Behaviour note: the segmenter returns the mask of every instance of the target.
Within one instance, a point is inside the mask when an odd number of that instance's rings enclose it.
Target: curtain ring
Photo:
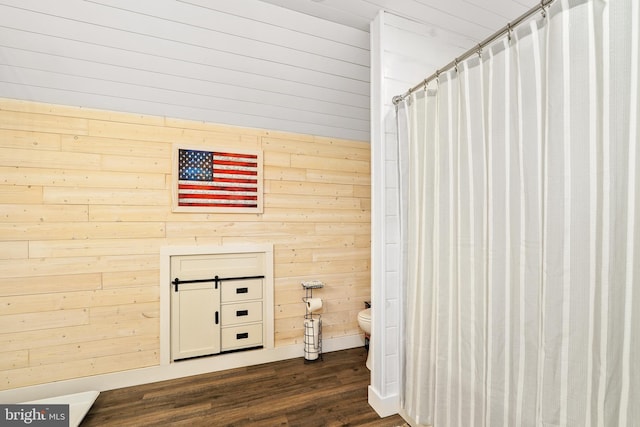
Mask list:
[[[482,45],[480,44],[478,44],[478,47],[476,52],[477,52],[479,58],[482,58]]]
[[[545,5],[545,0],[541,0],[540,4],[541,12],[543,18],[546,18],[547,15]]]
[[[511,23],[508,23],[507,26],[507,37],[509,42],[513,41],[512,40],[512,28]]]
[[[459,66],[458,68],[459,63],[458,58],[455,58],[454,63],[454,69],[456,73],[459,73]]]

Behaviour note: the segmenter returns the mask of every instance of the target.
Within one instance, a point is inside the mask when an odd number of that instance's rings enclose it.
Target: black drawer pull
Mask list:
[[[248,293],[248,288],[246,287],[242,287],[244,288],[236,288],[236,293],[239,294],[244,294]]]
[[[236,339],[247,339],[249,334],[247,333],[249,332],[244,332],[246,333],[240,333],[236,334]]]
[[[237,309],[236,314],[237,317],[246,316],[248,315],[248,310],[238,310]]]

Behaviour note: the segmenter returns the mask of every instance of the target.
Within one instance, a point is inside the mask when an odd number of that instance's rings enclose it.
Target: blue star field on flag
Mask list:
[[[213,152],[190,150],[181,150],[179,152],[179,180],[200,181],[213,181]]]

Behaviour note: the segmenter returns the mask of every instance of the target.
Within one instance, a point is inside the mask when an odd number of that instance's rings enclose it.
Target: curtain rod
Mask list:
[[[547,7],[556,0],[541,0],[539,4],[526,12],[484,40],[475,47],[469,50],[449,63],[415,86],[411,88],[406,92],[400,95],[396,95],[392,99],[393,104],[396,105],[418,90],[424,88],[432,81],[438,77],[441,73],[457,66],[460,62],[465,60],[475,54],[480,54],[483,48],[487,46],[506,34],[510,34],[513,29],[524,21],[528,19],[538,12],[545,16]]]

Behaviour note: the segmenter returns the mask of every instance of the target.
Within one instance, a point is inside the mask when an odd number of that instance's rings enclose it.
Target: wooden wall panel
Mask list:
[[[0,294],[4,297],[14,295],[29,295],[59,292],[63,293],[86,290],[95,290],[102,288],[102,275],[99,273],[86,273],[66,272],[69,274],[55,275],[49,274],[44,281],[42,277],[26,275],[24,271],[21,271],[21,275],[16,277],[11,277],[7,275],[0,277]]]
[[[28,242],[24,241],[11,242],[3,241],[0,244],[0,259],[6,260],[13,259],[19,259],[28,257]]]
[[[60,345],[67,343],[83,343],[123,336],[154,336],[158,334],[158,325],[157,318],[146,318],[136,321],[130,321],[125,324],[102,322],[94,320],[91,324],[69,328],[62,327],[15,333],[0,334],[0,347],[7,351],[29,350],[44,347]]]
[[[52,134],[36,132],[0,129],[0,146],[9,148],[13,147],[22,149],[28,147],[55,150],[60,150],[61,143],[59,134]]]
[[[20,387],[26,384],[38,384],[96,375],[107,372],[126,371],[126,370],[157,365],[159,361],[158,350],[148,350],[135,353],[123,353],[98,357],[93,357],[70,362],[66,360],[58,363],[34,365],[28,367],[4,371],[1,380],[3,389],[8,389]]]
[[[52,204],[32,205],[10,204],[3,204],[2,209],[2,214],[0,217],[0,222],[13,223],[31,223],[46,222],[48,223],[76,221],[86,221],[88,217],[88,208],[86,205],[68,206],[62,204],[58,205],[51,203]]]
[[[41,186],[19,185],[0,185],[0,201],[11,204],[14,203],[21,204],[25,203],[32,204],[41,204],[43,197],[43,190]]]
[[[17,186],[21,185],[59,187],[119,188],[135,188],[160,189],[165,188],[165,173],[130,173],[126,172],[116,173],[112,170],[108,172],[94,170],[89,174],[81,170],[66,170],[47,168],[19,167],[13,166],[9,167],[0,167],[0,175],[2,179],[2,183]]]
[[[128,223],[122,222],[116,223],[94,222],[96,223],[64,221],[56,223],[26,223],[22,222],[10,223],[0,223],[0,235],[5,240],[34,240],[57,239],[81,239],[112,238],[114,234],[140,238],[161,237],[165,236],[164,224],[160,223]]]
[[[303,327],[302,280],[321,279],[327,286],[316,293],[327,301],[323,311],[326,338],[359,334],[356,315],[370,297],[370,144],[362,142],[219,125],[182,120],[0,99],[0,256],[0,390],[155,365],[159,363],[160,248],[167,245],[274,244],[276,346],[302,343]],[[171,212],[171,165],[173,143],[208,148],[263,149],[265,205],[263,214],[179,213]]]
[[[88,309],[82,309],[46,311],[38,313],[14,314],[9,314],[0,316],[0,329],[3,333],[7,333],[29,331],[59,327],[70,327],[88,324],[89,320]]]
[[[29,363],[29,354],[28,350],[17,350],[19,351],[3,352],[0,353],[0,370],[4,371],[9,370],[28,367]]]
[[[133,287],[146,285],[157,286],[160,280],[159,270],[135,270],[137,271],[105,272],[102,275],[102,289]]]

